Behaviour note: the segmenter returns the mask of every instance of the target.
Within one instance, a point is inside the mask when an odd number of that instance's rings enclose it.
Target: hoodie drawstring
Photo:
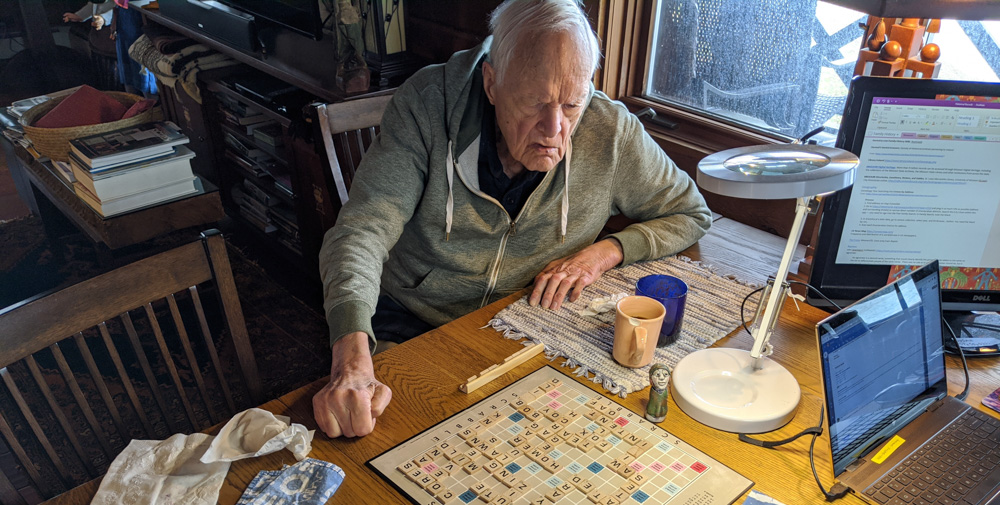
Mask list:
[[[452,227],[454,207],[453,186],[455,164],[453,154],[453,142],[449,139],[448,148],[448,154],[446,162],[447,171],[446,172],[446,176],[448,184],[448,194],[446,204],[446,241],[450,240],[450,232]]]
[[[569,206],[569,175],[571,163],[572,147],[572,140],[570,140],[567,149],[564,166],[564,191],[562,199],[561,212],[561,242],[565,244],[565,238],[567,233],[567,229]]]

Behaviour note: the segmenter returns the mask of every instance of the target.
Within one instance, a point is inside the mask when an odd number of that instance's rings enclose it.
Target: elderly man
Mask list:
[[[383,116],[380,136],[366,155],[336,225],[326,235],[320,257],[333,357],[330,382],[312,399],[317,425],[330,437],[368,435],[391,398],[391,390],[375,378],[370,354],[376,339],[405,340],[535,283],[528,302],[557,310],[567,296],[574,301],[583,289],[612,267],[672,254],[697,241],[710,227],[710,212],[693,182],[659,148],[625,107],[592,88],[591,80],[600,59],[598,42],[583,12],[573,0],[508,0],[491,15],[492,36],[477,48],[454,54],[447,63],[423,68],[398,89]],[[621,213],[641,221],[594,243],[609,217]]]

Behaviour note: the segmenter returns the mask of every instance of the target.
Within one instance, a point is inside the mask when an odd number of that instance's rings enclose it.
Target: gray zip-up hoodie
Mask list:
[[[421,69],[396,91],[383,116],[380,135],[367,152],[353,182],[348,203],[341,210],[336,224],[325,236],[319,259],[325,292],[325,306],[332,342],[353,331],[372,333],[371,320],[380,289],[429,324],[440,325],[526,287],[547,263],[578,251],[593,243],[610,216],[622,214],[641,221],[613,235],[623,247],[623,264],[666,256],[688,247],[706,233],[711,223],[710,212],[692,180],[680,170],[645,132],[640,122],[621,104],[593,90],[564,159],[542,179],[517,216],[509,216],[500,203],[478,189],[478,163],[483,91],[481,65],[492,39],[477,47],[454,54],[447,63]]]

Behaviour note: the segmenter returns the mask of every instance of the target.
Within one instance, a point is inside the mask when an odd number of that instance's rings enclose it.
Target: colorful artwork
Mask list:
[[[937,100],[942,100],[964,102],[977,102],[1000,103],[1000,97],[979,96],[967,95],[948,95],[943,94],[935,96]]]
[[[940,270],[941,288],[951,290],[1000,291],[1000,268],[949,267],[942,267]],[[895,265],[890,269],[887,284],[895,281],[920,267],[919,265]]]

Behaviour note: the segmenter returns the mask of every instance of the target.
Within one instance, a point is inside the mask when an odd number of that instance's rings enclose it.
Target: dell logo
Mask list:
[[[991,295],[987,295],[983,294],[985,295],[974,295],[972,296],[972,300],[978,302],[989,302],[991,298]]]

